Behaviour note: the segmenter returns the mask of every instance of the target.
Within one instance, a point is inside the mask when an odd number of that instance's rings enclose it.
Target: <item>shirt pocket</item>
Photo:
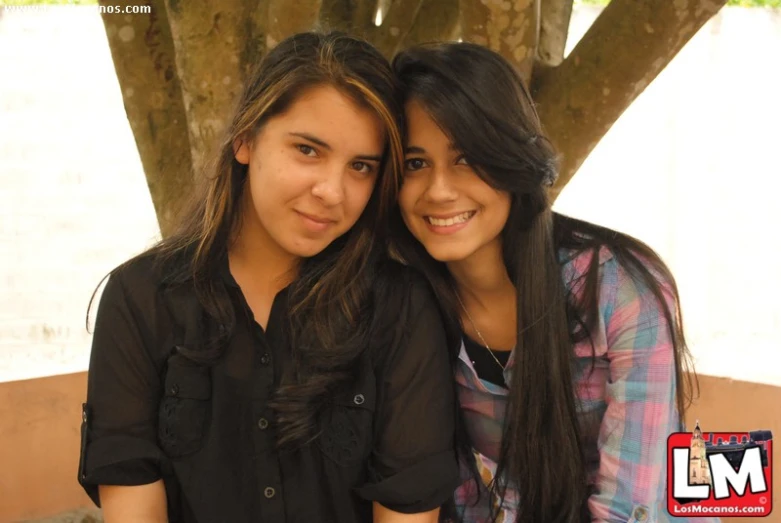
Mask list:
[[[158,437],[161,448],[169,457],[176,458],[192,454],[201,449],[210,421],[212,386],[210,367],[196,364],[179,355],[174,355],[169,359],[164,384],[163,396],[159,408]]]
[[[376,394],[374,387],[360,383],[336,395],[331,407],[323,414],[322,431],[317,441],[320,448],[325,455],[340,465],[351,465],[364,461],[371,451],[373,439],[373,422],[375,410]]]

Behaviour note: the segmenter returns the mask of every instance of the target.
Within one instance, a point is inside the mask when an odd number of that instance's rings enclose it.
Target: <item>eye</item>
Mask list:
[[[405,170],[412,171],[416,171],[423,168],[427,165],[424,160],[420,158],[411,158],[406,160],[404,166]]]
[[[314,148],[308,145],[304,144],[296,144],[295,146],[300,152],[306,156],[311,157],[315,157],[317,156],[316,151]]]
[[[464,155],[462,155],[458,157],[456,161],[456,165],[469,165],[469,163]]]
[[[364,174],[370,174],[374,173],[375,169],[374,165],[366,162],[360,161],[356,161],[358,162],[353,162],[351,166],[354,170]]]

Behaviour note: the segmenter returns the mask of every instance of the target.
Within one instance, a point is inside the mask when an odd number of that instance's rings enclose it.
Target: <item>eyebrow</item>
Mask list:
[[[425,154],[426,152],[424,148],[417,146],[411,146],[405,148],[405,154]]]
[[[318,138],[307,133],[291,132],[290,135],[304,139],[313,143],[320,146],[329,151],[333,150],[331,146],[326,142]],[[363,154],[361,155],[357,155],[355,158],[359,160],[366,161],[381,162],[382,158],[382,155],[371,155]]]
[[[410,146],[405,148],[405,154],[426,154],[426,150],[422,147],[418,146]],[[459,149],[452,143],[447,146],[450,151],[459,151]]]

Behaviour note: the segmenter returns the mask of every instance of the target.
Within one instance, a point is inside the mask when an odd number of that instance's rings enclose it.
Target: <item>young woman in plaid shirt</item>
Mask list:
[[[556,177],[556,155],[543,132],[532,102],[518,74],[501,56],[477,44],[453,43],[414,48],[397,55],[393,66],[406,91],[407,138],[405,171],[398,212],[398,254],[427,274],[451,323],[456,342],[454,360],[464,432],[465,466],[472,472],[456,492],[454,516],[469,522],[596,522],[663,521],[671,519],[664,506],[667,435],[683,429],[682,416],[691,392],[690,356],[684,341],[675,280],[656,252],[635,238],[553,212],[546,192]]]

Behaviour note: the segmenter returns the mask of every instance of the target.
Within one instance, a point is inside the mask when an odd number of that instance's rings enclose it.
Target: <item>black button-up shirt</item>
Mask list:
[[[98,505],[97,485],[141,485],[164,479],[171,523],[314,522],[346,523],[372,521],[372,500],[401,513],[427,512],[447,501],[458,482],[458,469],[454,449],[454,385],[443,326],[437,305],[426,284],[408,269],[394,263],[381,277],[394,281],[387,296],[375,296],[376,314],[381,316],[356,364],[356,380],[336,394],[318,418],[319,435],[313,442],[294,451],[279,452],[276,447],[274,412],[267,406],[290,354],[285,333],[286,291],[276,296],[265,331],[256,322],[225,262],[220,275],[236,312],[236,324],[220,357],[211,364],[197,363],[184,355],[204,344],[205,334],[225,329],[206,314],[189,285],[169,288],[157,267],[144,257],[124,265],[111,275],[101,298],[94,332],[84,416],[79,481]]]

